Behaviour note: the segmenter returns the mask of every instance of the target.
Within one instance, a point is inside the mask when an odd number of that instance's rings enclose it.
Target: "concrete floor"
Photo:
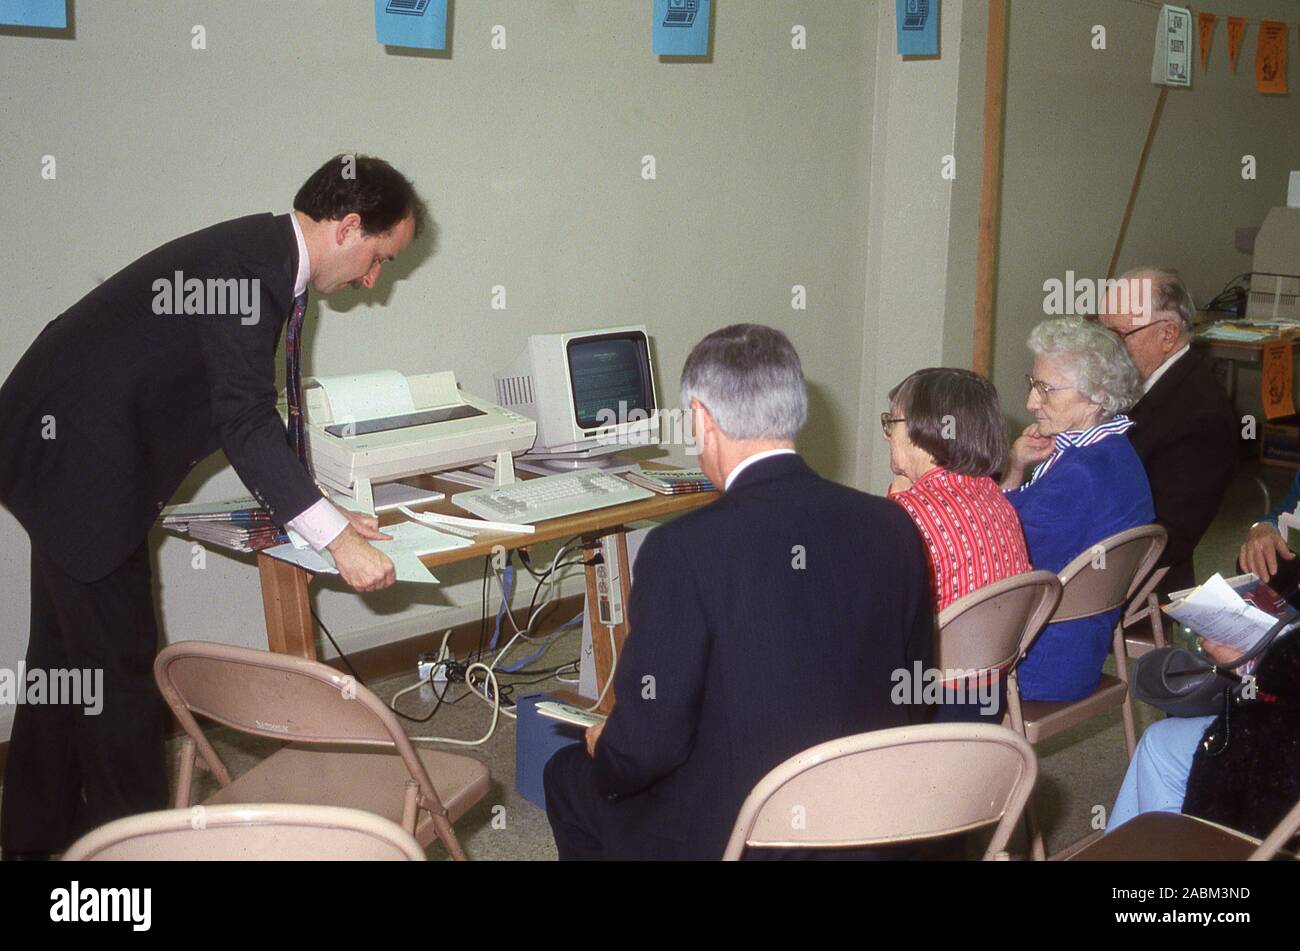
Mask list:
[[[1040,777],[1035,796],[1050,852],[1058,850],[1092,831],[1094,818],[1110,808],[1127,766],[1118,711],[1039,745]],[[492,738],[467,752],[487,763],[493,782],[488,796],[456,826],[462,843],[471,859],[552,860],[557,856],[545,814],[515,791],[515,722],[503,716]],[[1233,574],[1237,551],[1246,530],[1264,509],[1264,495],[1258,477],[1267,486],[1274,504],[1284,494],[1292,471],[1249,464],[1241,468],[1215,521],[1196,551],[1197,577],[1204,578],[1217,571]],[[443,707],[431,724],[406,724],[411,735],[431,734],[463,738],[480,737],[490,723],[490,708],[471,696],[458,705]],[[247,737],[223,728],[210,732],[214,746],[236,775],[276,748],[276,742]],[[578,656],[578,632],[561,633],[545,658],[530,665],[535,668],[558,665]],[[385,701],[413,680],[408,676],[369,685]],[[413,693],[400,701],[403,711],[420,715],[429,708]],[[1139,732],[1160,715],[1139,702],[1136,706]],[[519,688],[520,694],[563,686],[552,681]],[[199,778],[195,795],[200,799],[213,788],[209,777]],[[504,806],[504,828],[493,821],[495,806]],[[169,743],[173,777],[178,740]],[[429,851],[430,858],[445,858],[445,852],[438,845]]]

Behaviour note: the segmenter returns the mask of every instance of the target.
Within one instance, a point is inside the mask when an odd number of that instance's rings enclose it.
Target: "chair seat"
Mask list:
[[[411,776],[398,753],[385,750],[334,746],[290,745],[271,755],[204,801],[204,805],[230,803],[291,803],[340,806],[363,810],[402,824],[405,788]],[[470,756],[434,750],[416,750],[453,824],[487,794],[490,784],[488,768]],[[436,837],[429,812],[420,809],[413,835],[426,848]]]
[[[1089,697],[1074,701],[1022,701],[1022,712],[1024,720],[1026,737],[1032,744],[1074,727],[1107,710],[1121,706],[1127,694],[1127,685],[1116,677],[1103,673],[1098,687]]]
[[[1259,847],[1259,841],[1237,832],[1191,816],[1167,812],[1143,813],[1071,856],[1069,861],[1126,861],[1143,860],[1168,861],[1244,861]]]

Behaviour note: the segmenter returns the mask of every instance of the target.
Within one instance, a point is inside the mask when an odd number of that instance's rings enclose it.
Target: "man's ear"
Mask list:
[[[338,246],[343,246],[351,236],[361,237],[364,232],[361,219],[358,213],[353,212],[346,215],[335,223],[335,241]]]
[[[1166,347],[1171,353],[1176,347],[1179,339],[1182,333],[1182,325],[1180,320],[1176,319],[1167,321],[1165,326],[1161,330]]]
[[[694,417],[694,427],[701,444],[705,436],[711,435],[716,429],[716,425],[708,409],[697,398],[691,398],[690,407]]]

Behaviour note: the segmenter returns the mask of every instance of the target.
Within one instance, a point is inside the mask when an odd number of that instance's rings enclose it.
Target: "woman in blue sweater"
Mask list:
[[[1122,414],[1142,395],[1138,373],[1119,338],[1101,326],[1076,317],[1045,320],[1032,331],[1028,343],[1034,354],[1027,406],[1036,419],[1014,443],[1002,486],[1020,516],[1033,568],[1058,572],[1071,560],[1108,536],[1155,520],[1147,473],[1125,434],[1134,423]],[[1067,701],[1085,698],[1097,687],[1119,613],[1119,609],[1100,616],[1048,625],[1017,670],[1021,696],[1028,700]]]

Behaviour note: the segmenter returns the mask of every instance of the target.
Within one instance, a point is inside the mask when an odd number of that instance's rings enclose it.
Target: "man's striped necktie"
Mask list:
[[[286,393],[288,401],[288,443],[303,464],[307,465],[307,450],[303,412],[300,364],[301,352],[301,334],[308,294],[304,291],[294,300],[294,307],[288,322],[286,334]]]

